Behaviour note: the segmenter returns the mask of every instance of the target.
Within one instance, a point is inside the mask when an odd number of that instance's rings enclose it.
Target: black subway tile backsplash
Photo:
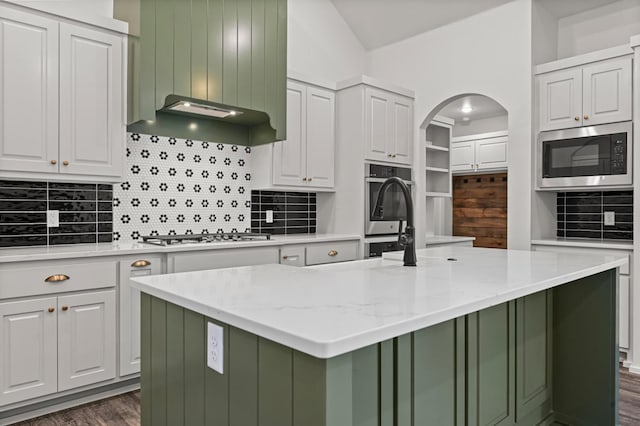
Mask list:
[[[108,242],[112,242],[112,202],[113,198],[112,185],[106,184],[94,184],[12,181],[0,181],[0,247]],[[59,210],[59,227],[47,228],[46,210]]]
[[[251,191],[251,228],[253,232],[259,232],[277,234],[303,234],[316,232],[316,193],[294,192],[259,191]],[[266,210],[273,210],[273,223],[266,223]]]
[[[557,237],[565,238],[610,239],[633,240],[633,191],[598,191],[596,192],[562,192],[557,194]],[[604,225],[604,212],[615,212],[615,225]]]

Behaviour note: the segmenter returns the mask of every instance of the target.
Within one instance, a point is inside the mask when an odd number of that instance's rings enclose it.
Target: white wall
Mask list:
[[[507,130],[508,126],[508,116],[505,115],[482,119],[472,120],[467,122],[461,121],[456,121],[452,129],[452,136],[455,137],[463,136]]]
[[[558,19],[549,12],[538,0],[534,0],[532,10],[532,46],[533,64],[539,64],[557,60],[558,32]]]
[[[363,74],[365,61],[365,50],[339,13],[330,0],[288,0],[288,69],[295,71],[303,75],[333,82],[340,81],[358,75]]]
[[[416,94],[415,107],[417,125],[436,112],[442,104],[461,94],[482,94],[495,100],[507,110],[510,143],[509,156],[509,196],[508,247],[515,249],[529,249],[530,243],[532,168],[531,138],[532,132],[532,64],[531,37],[532,7],[531,0],[515,0],[504,5],[446,26],[370,52],[367,57],[367,74],[415,90]],[[417,218],[425,217],[425,197],[417,196],[416,208]],[[419,172],[425,165],[417,162],[417,176],[418,191],[424,191],[424,173]],[[420,140],[416,130],[416,156],[421,155]],[[418,246],[423,244],[424,235],[418,229]]]
[[[63,16],[97,16],[113,18],[113,0],[7,0],[8,2],[19,4],[57,14]]]
[[[640,34],[640,0],[622,0],[575,15],[560,19],[558,23],[558,58],[565,58],[597,50],[629,43],[629,38],[634,35]]]

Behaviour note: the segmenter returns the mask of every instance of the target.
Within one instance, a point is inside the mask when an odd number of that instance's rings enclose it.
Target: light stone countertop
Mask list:
[[[609,249],[633,250],[633,241],[617,240],[594,240],[578,239],[557,238],[547,239],[532,240],[531,245],[540,245],[555,246],[574,247],[597,248]]]
[[[429,235],[431,236],[426,236],[425,243],[427,246],[431,245],[435,245],[456,243],[474,241],[477,237],[456,236],[438,235]]]
[[[290,244],[297,244],[360,240],[360,236],[356,235],[336,234],[297,234],[295,235],[272,235],[270,240],[243,241],[238,242],[202,243],[165,246],[156,245],[133,241],[107,243],[62,245],[58,246],[18,247],[4,248],[0,249],[0,263],[45,260],[110,256],[137,255],[155,253],[166,253],[190,251],[275,246]]]
[[[132,279],[132,286],[146,293],[319,358],[329,358],[524,296],[620,266],[625,262],[625,258],[612,255],[586,255],[447,246],[418,250],[418,267],[404,267],[401,262],[402,252],[386,253],[380,258],[303,268],[280,265],[253,266],[144,277]]]

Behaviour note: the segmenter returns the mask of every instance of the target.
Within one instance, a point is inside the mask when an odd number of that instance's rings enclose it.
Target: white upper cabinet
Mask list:
[[[365,91],[365,156],[366,160],[390,162],[404,164],[411,164],[413,144],[413,100],[393,93],[371,87],[367,87]]]
[[[632,58],[623,58],[597,63],[592,65],[542,74],[538,78],[539,102],[539,127],[541,131],[562,129],[631,120],[632,116],[631,77]]]
[[[59,173],[87,175],[121,176],[123,167],[125,138],[123,127],[122,41],[120,37],[107,33],[64,23],[60,23],[60,158],[62,165]]]
[[[37,172],[57,172],[58,148],[58,23],[54,20],[5,8],[0,6],[0,91],[1,95],[0,122],[0,170],[30,171]]]
[[[73,24],[5,7],[0,7],[0,86],[2,107],[0,111],[0,177],[74,180],[117,181],[122,177],[126,131],[124,97],[124,72],[126,65],[123,60],[124,36],[106,31]]]
[[[508,168],[507,147],[508,138],[505,131],[492,133],[453,138],[451,146],[451,168],[453,172],[472,172],[488,170],[498,170]]]
[[[285,189],[287,187],[303,188],[313,190],[326,190],[334,188],[335,162],[335,93],[331,90],[297,81],[289,80],[287,86],[287,140],[271,144],[254,147],[254,169],[252,175],[255,188]]]

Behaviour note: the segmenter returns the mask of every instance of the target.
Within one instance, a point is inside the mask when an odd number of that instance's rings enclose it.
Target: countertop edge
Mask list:
[[[612,242],[578,241],[571,240],[543,239],[538,239],[536,240],[531,240],[531,245],[562,246],[567,247],[612,249],[634,251],[633,243],[629,244],[625,244]]]

